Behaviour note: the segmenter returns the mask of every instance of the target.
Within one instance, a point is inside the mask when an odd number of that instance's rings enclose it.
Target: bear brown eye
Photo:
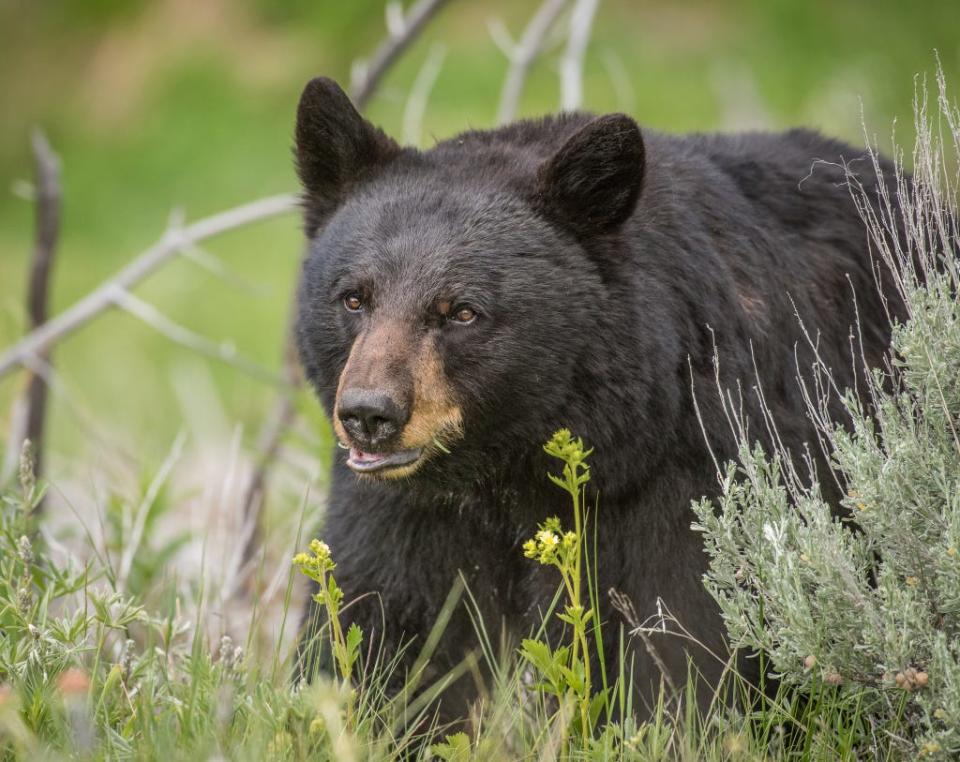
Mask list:
[[[451,318],[453,321],[464,325],[472,323],[477,318],[477,313],[472,308],[466,307],[459,307],[453,314]]]
[[[363,302],[359,294],[355,293],[350,293],[345,296],[343,300],[344,305],[348,311],[357,312],[361,310],[363,306]]]

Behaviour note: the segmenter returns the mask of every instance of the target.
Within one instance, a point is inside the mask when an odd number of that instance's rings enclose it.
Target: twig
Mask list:
[[[623,615],[631,629],[629,634],[640,638],[648,654],[660,672],[662,678],[669,688],[672,697],[679,698],[680,694],[661,656],[639,621],[632,601],[627,595],[614,588],[609,588],[608,593],[612,606]]]
[[[378,87],[383,76],[396,60],[421,32],[426,25],[450,0],[419,0],[403,18],[397,10],[398,5],[394,4],[392,21],[388,23],[389,35],[377,49],[369,61],[359,61],[354,64],[350,88],[351,99],[359,111],[363,110]]]
[[[510,61],[510,66],[502,89],[497,118],[497,123],[502,125],[515,118],[529,70],[541,51],[547,36],[561,14],[568,4],[568,0],[544,0],[530,20],[524,31],[518,44],[505,50]],[[500,45],[504,49],[505,42]]]
[[[577,0],[570,18],[570,28],[567,46],[561,62],[561,108],[565,111],[572,111],[581,107],[583,98],[583,64],[595,14],[600,0]]]
[[[29,326],[32,331],[47,321],[50,275],[56,252],[60,229],[61,207],[60,162],[42,131],[36,130],[32,136],[32,147],[35,161],[36,231],[28,289],[27,304]],[[43,473],[44,450],[43,444],[48,392],[47,386],[41,374],[30,372],[25,395],[24,428],[19,442],[15,442],[18,453],[21,441],[28,439],[33,443],[34,471],[38,477]],[[45,362],[49,362],[48,354],[44,352],[39,358]],[[37,506],[37,510],[42,509],[42,504]]]
[[[620,57],[610,49],[603,51],[602,59],[603,63],[616,95],[617,110],[627,113],[633,112],[636,102],[636,94],[629,75]]]
[[[423,119],[430,94],[442,67],[446,52],[445,47],[441,44],[435,44],[431,49],[429,54],[420,68],[409,95],[404,110],[402,124],[403,143],[410,145],[418,145],[421,139]]]
[[[57,316],[32,331],[0,356],[0,379],[24,363],[28,358],[41,356],[55,344],[81,327],[102,312],[114,306],[114,297],[118,291],[129,290],[178,253],[181,248],[242,226],[294,211],[297,207],[297,197],[285,194],[261,199],[200,220],[182,229],[171,227],[161,237],[159,241],[109,279]]]
[[[111,295],[113,304],[137,318],[165,337],[197,353],[229,364],[254,378],[273,385],[282,386],[286,384],[284,379],[269,369],[239,354],[231,343],[213,341],[188,329],[172,320],[151,304],[140,299],[128,291],[116,287]]]
[[[296,313],[296,299],[291,302],[283,365],[283,378],[287,389],[279,397],[260,434],[257,445],[260,459],[253,472],[244,492],[242,507],[245,526],[251,526],[242,554],[240,566],[244,566],[254,557],[260,545],[260,528],[259,513],[264,500],[268,470],[277,459],[284,434],[293,424],[296,418],[296,408],[294,402],[294,391],[303,383],[298,360],[295,341]]]
[[[240,275],[229,267],[224,262],[201,247],[194,245],[183,246],[180,252],[182,257],[231,286],[248,294],[260,297],[268,296],[269,289]]]

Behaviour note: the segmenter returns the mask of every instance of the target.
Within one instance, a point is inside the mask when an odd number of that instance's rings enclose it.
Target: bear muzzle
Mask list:
[[[356,340],[341,376],[334,411],[334,428],[343,448],[349,450],[347,464],[355,473],[383,478],[400,478],[412,474],[425,461],[439,452],[448,453],[446,446],[463,435],[462,414],[454,399],[434,342],[424,338],[414,342],[394,325],[381,325]]]
[[[411,448],[392,451],[400,433],[409,419],[409,410],[407,406],[399,403],[386,393],[364,389],[349,389],[340,394],[336,414],[342,427],[356,445],[349,447],[348,464],[355,472],[369,474],[386,470],[410,466],[422,456],[422,448]]]

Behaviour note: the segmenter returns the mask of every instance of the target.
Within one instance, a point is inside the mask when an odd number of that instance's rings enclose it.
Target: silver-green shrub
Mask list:
[[[765,452],[740,438],[740,462],[725,469],[720,499],[694,505],[712,563],[704,581],[721,608],[732,645],[764,652],[769,672],[812,696],[825,690],[851,694],[869,714],[874,731],[910,754],[947,758],[960,756],[960,279],[958,275],[957,168],[960,157],[960,111],[949,101],[941,74],[935,112],[929,113],[925,88],[918,90],[912,182],[903,169],[902,155],[897,156],[897,197],[872,206],[853,177],[850,185],[865,222],[874,253],[894,271],[909,319],[894,327],[888,366],[873,372],[866,395],[871,411],[852,392],[839,392],[849,419],[845,429],[826,418],[828,369],[818,368],[819,380],[808,393],[809,410],[831,455],[833,474],[819,474],[819,483],[835,477],[846,493],[843,503],[853,520],[836,518],[816,482],[807,487],[785,452]],[[900,225],[906,232],[899,242],[888,233]]]

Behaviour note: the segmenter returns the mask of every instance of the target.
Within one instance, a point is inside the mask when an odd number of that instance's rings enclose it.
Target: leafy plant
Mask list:
[[[299,553],[293,559],[293,563],[301,573],[318,584],[319,590],[313,595],[313,599],[325,607],[329,624],[329,640],[337,671],[350,698],[347,708],[347,721],[349,726],[353,721],[354,693],[351,682],[363,637],[361,629],[354,621],[344,634],[340,621],[340,607],[343,600],[343,591],[337,584],[332,572],[337,567],[331,556],[329,545],[315,538],[310,544],[310,553]]]
[[[547,474],[550,480],[570,495],[574,524],[574,530],[562,531],[559,518],[551,517],[541,525],[537,534],[523,545],[525,556],[545,565],[553,566],[559,571],[566,598],[563,611],[555,615],[570,628],[570,643],[552,648],[545,640],[525,639],[520,650],[521,657],[535,669],[540,678],[537,688],[561,699],[572,697],[579,715],[579,732],[584,739],[590,737],[606,698],[604,691],[593,694],[588,627],[595,614],[583,590],[585,514],[583,504],[583,490],[591,478],[586,460],[593,450],[585,450],[582,438],[574,439],[568,430],[562,428],[543,446],[546,453],[564,462],[561,476]]]
[[[874,251],[890,269],[909,317],[893,329],[888,369],[872,371],[866,392],[869,408],[850,390],[839,397],[847,417],[843,425],[829,422],[826,396],[811,397],[810,412],[832,457],[833,475],[846,492],[843,504],[854,521],[836,517],[816,481],[806,488],[787,452],[765,452],[741,440],[739,465],[728,465],[717,504],[703,500],[695,508],[712,562],[706,584],[719,604],[733,644],[768,653],[778,678],[810,695],[828,691],[855,698],[872,725],[900,739],[911,754],[954,759],[960,754],[960,473],[960,321],[956,153],[960,143],[960,111],[948,101],[942,74],[939,80],[940,123],[930,122],[924,94],[917,101],[917,145],[912,179],[898,162],[896,202],[885,194],[878,205],[855,183],[853,192],[864,218]],[[827,368],[821,368],[820,388],[830,388]],[[903,230],[902,243],[892,233]]]

